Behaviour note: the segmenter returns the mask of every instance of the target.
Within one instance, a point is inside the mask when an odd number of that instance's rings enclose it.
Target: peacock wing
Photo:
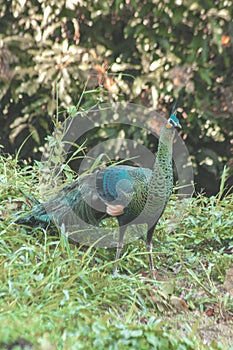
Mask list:
[[[151,176],[151,169],[140,168],[122,165],[105,168],[99,171],[96,176],[96,185],[99,196],[103,199],[107,206],[107,211],[109,215],[115,216],[119,215],[123,213],[125,208],[128,207],[135,196],[139,191],[140,187],[141,188],[147,187]],[[137,199],[140,201],[140,198]]]

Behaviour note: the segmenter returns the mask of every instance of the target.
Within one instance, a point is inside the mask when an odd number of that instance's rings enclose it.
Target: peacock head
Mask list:
[[[180,124],[178,119],[175,114],[174,114],[170,115],[170,116],[166,123],[166,128],[169,129],[177,127],[182,128]]]

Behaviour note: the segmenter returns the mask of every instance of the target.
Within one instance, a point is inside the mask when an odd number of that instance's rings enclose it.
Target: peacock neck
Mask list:
[[[170,129],[167,129],[166,126],[163,126],[160,136],[159,141],[158,149],[156,159],[154,166],[155,171],[154,173],[158,170],[158,166],[162,168],[164,171],[169,170],[172,163],[172,155],[173,141],[175,133],[175,129],[174,128]]]
[[[159,162],[162,167],[168,163],[166,161],[164,164],[164,160],[169,161],[173,160],[172,159],[172,149],[171,145],[168,145],[166,144],[162,142],[164,141],[160,141],[157,153],[156,160],[155,164]]]
[[[145,209],[149,216],[153,216],[155,212],[156,208],[161,214],[165,207],[168,200],[172,192],[173,184],[172,156],[172,148],[175,129],[168,129],[164,126],[161,131],[159,142],[158,151],[156,157],[149,185],[149,189],[147,198],[147,202],[145,206]]]

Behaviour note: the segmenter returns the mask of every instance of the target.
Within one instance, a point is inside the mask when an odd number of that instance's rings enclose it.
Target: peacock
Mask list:
[[[156,277],[152,254],[152,238],[155,227],[157,223],[164,211],[173,189],[173,180],[172,157],[173,141],[176,127],[181,128],[177,115],[177,104],[175,104],[169,118],[164,124],[161,130],[156,158],[153,169],[123,165],[110,166],[81,177],[71,183],[67,184],[56,196],[43,203],[37,204],[30,212],[23,216],[18,217],[15,222],[18,224],[33,227],[41,226],[45,228],[55,223],[58,227],[72,223],[73,216],[78,217],[83,221],[89,224],[95,225],[100,221],[108,217],[116,217],[119,225],[119,234],[115,261],[113,269],[113,274],[117,274],[117,266],[122,250],[125,231],[128,225],[133,224],[147,224],[146,248],[148,252],[150,269],[154,280]]]

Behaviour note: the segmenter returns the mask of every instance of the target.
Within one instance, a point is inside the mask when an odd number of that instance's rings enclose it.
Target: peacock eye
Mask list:
[[[169,123],[170,125],[174,127],[175,127],[175,124],[173,120],[171,119],[170,118]]]

